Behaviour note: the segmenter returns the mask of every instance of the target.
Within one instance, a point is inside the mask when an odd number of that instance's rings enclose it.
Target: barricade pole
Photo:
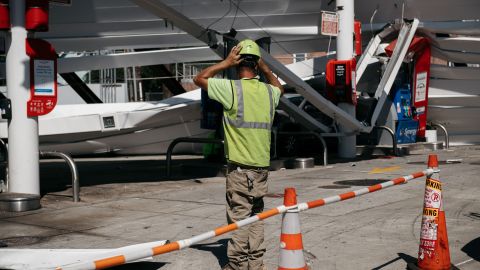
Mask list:
[[[337,195],[333,196],[304,203],[298,204],[298,210],[302,211],[314,208],[333,203],[349,199],[360,196],[393,186],[404,183],[408,182],[410,180],[421,177],[433,174],[435,171],[430,168],[421,172],[417,172],[410,175],[401,177],[379,184],[374,185],[361,189]]]
[[[61,267],[57,267],[56,270],[75,270],[98,269],[103,269],[120,265],[149,257],[187,248],[202,241],[216,237],[253,223],[257,221],[266,219],[287,212],[287,210],[295,209],[302,211],[349,199],[407,182],[410,180],[432,174],[436,171],[430,168],[420,172],[418,172],[382,183],[365,188],[321,199],[289,206],[282,205],[263,212],[243,220],[223,226],[217,228],[213,230],[190,238],[147,249],[138,250],[127,254],[120,254],[91,262],[84,262],[67,265]]]

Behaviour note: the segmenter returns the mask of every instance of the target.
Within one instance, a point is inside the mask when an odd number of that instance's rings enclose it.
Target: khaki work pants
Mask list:
[[[238,169],[228,172],[226,179],[227,220],[229,224],[255,215],[263,211],[264,207],[263,197],[267,194],[267,186],[268,170],[253,170]],[[266,250],[264,242],[264,225],[262,220],[234,231],[231,239],[228,244],[227,253],[229,264],[234,270],[261,270],[263,266],[263,256]]]

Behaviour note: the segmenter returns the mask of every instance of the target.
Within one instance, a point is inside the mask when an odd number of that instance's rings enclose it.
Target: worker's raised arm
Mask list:
[[[273,74],[271,70],[261,58],[258,63],[258,66],[260,70],[265,76],[266,79],[268,83],[280,89],[282,96],[284,92],[284,91],[283,87],[277,77]]]
[[[232,48],[230,53],[226,59],[220,62],[201,71],[193,80],[195,84],[203,89],[203,90],[208,91],[208,79],[214,77],[217,73],[221,71],[237,65],[242,61],[240,57],[239,53],[241,49],[241,46],[236,46]]]

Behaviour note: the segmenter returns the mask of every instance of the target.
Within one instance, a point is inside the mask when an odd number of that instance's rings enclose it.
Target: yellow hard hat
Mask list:
[[[259,59],[261,56],[260,49],[257,43],[254,41],[250,39],[246,39],[242,41],[237,45],[243,46],[239,53],[241,55],[253,55],[258,57]]]

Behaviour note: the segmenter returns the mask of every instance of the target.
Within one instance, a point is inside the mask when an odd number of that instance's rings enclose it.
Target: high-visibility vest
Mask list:
[[[275,110],[274,93],[271,85],[260,82],[256,79],[244,79],[231,81],[233,89],[233,107],[229,110],[224,110],[224,117],[225,145],[227,158],[229,161],[251,166],[264,167],[269,166],[270,160],[270,155],[271,129],[274,117]]]

